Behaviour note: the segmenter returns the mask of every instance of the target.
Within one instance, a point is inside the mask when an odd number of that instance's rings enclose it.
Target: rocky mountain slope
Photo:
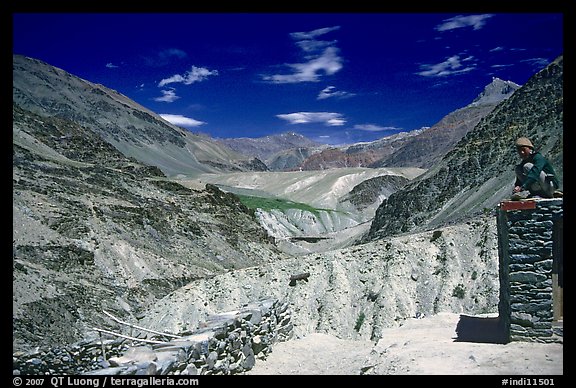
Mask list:
[[[409,143],[411,139],[424,131],[424,129],[420,129],[407,132],[403,132],[374,141],[336,147],[329,147],[318,152],[310,153],[312,154],[301,162],[297,169],[312,171],[335,168],[358,167],[376,167],[384,165],[380,161],[385,160]]]
[[[241,154],[251,157],[255,157],[264,162],[272,170],[277,170],[276,163],[268,161],[275,155],[289,150],[300,149],[312,149],[324,146],[315,142],[299,134],[292,132],[285,133],[256,138],[231,138],[217,139],[218,142]]]
[[[471,218],[495,207],[501,200],[510,196],[515,178],[514,167],[519,161],[514,145],[517,137],[524,136],[530,138],[537,148],[550,159],[561,182],[563,178],[563,57],[561,56],[544,69],[533,76],[509,98],[502,102],[436,164],[426,172],[383,201],[377,212],[365,241],[382,238],[386,236],[431,228],[449,222],[456,222]]]
[[[386,166],[413,166],[427,169],[434,165],[448,152],[471,130],[500,103],[510,97],[521,86],[509,81],[504,81],[498,78],[493,78],[492,82],[486,86],[482,92],[468,105],[448,114],[433,126],[410,138],[404,145],[389,156],[374,163],[371,167]]]
[[[124,154],[145,164],[158,166],[167,176],[192,175],[197,172],[262,170],[266,167],[258,162],[237,153],[208,137],[194,134],[174,125],[123,95],[102,85],[92,83],[38,60],[19,55],[13,55],[13,100],[16,105],[44,117],[57,117],[75,122],[92,130]]]
[[[339,338],[377,341],[383,334],[385,328],[398,327],[408,318],[433,315],[442,312],[477,314],[497,312],[499,290],[496,224],[494,217],[486,216],[471,222],[407,236],[392,237],[349,248],[298,256],[290,259],[225,273],[209,279],[197,280],[171,293],[149,308],[140,324],[174,333],[198,328],[210,314],[234,310],[252,301],[268,298],[289,302],[295,338],[316,332],[332,334]],[[290,283],[291,276],[305,273],[309,274],[308,279]]]
[[[183,174],[219,173],[223,170],[238,169],[227,157],[234,154],[211,141],[191,134],[166,122],[122,95],[31,58],[14,56],[13,126],[13,344],[15,349],[25,349],[37,346],[69,343],[83,338],[92,326],[101,324],[107,319],[101,314],[104,309],[127,319],[138,319],[145,308],[167,293],[190,281],[230,270],[257,265],[286,258],[270,238],[253,211],[244,206],[237,196],[221,191],[207,180],[196,186],[186,188],[173,180],[183,181]],[[337,205],[337,198],[344,196],[357,184],[374,175],[357,174],[357,179],[335,179],[340,197],[333,197],[318,189],[336,188],[326,184],[317,185],[305,194]],[[356,192],[343,207],[375,206],[379,193],[363,196]],[[306,181],[297,175],[293,183],[301,186]],[[202,162],[204,157],[213,160],[211,165]],[[406,172],[411,178],[419,173]],[[382,171],[370,170],[377,175]]]
[[[272,169],[321,170],[335,168],[358,167],[417,167],[427,169],[439,161],[465,135],[500,103],[510,97],[520,86],[510,81],[493,78],[480,94],[468,105],[448,114],[439,122],[431,127],[400,133],[371,142],[361,143],[336,147],[330,147],[307,149],[289,150],[277,155],[266,163]]]
[[[296,171],[272,180],[268,172],[229,173],[244,168],[233,151],[168,124],[121,95],[34,60],[14,56],[13,153],[13,350],[28,350],[40,345],[62,345],[98,335],[92,328],[111,325],[101,311],[106,310],[127,321],[164,332],[182,333],[199,328],[209,314],[234,310],[255,300],[274,298],[289,302],[297,338],[313,332],[329,333],[341,338],[379,341],[389,327],[399,326],[409,318],[433,315],[442,312],[477,314],[498,312],[498,254],[495,217],[489,212],[511,187],[515,136],[529,136],[550,157],[562,176],[562,57],[554,62],[492,111],[438,163],[425,173],[417,168],[358,169],[353,175],[350,171]],[[343,247],[327,242],[320,251],[288,257],[279,250],[254,214],[233,192],[240,194],[289,200],[339,210],[354,208],[365,212],[384,198],[363,244]],[[292,284],[290,276],[309,272],[309,277]],[[193,180],[182,168],[192,169]]]
[[[319,147],[298,147],[278,152],[269,157],[265,162],[270,171],[300,171],[302,163],[313,155],[319,153],[323,150],[330,147],[327,144]]]
[[[130,320],[169,292],[193,280],[238,268],[254,266],[283,258],[255,217],[236,197],[209,185],[205,190],[192,190],[171,181],[157,167],[147,166],[121,153],[89,127],[66,118],[40,116],[14,103],[13,112],[13,350],[25,349],[40,345],[50,345],[70,343],[82,339],[92,327],[106,320],[103,309]]]

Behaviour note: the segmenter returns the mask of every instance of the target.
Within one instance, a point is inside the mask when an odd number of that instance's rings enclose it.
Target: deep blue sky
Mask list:
[[[13,52],[39,59],[85,79],[116,90],[151,110],[192,131],[207,133],[214,137],[255,137],[293,131],[325,143],[339,144],[373,140],[396,133],[433,125],[447,114],[470,103],[494,77],[522,84],[563,52],[563,13],[403,13],[330,13],[234,13],[190,14],[134,13],[113,14],[107,13],[21,13],[13,15]]]

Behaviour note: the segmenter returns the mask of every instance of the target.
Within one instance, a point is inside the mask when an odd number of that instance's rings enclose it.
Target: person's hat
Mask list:
[[[525,137],[519,137],[516,142],[516,146],[519,147],[525,146],[530,148],[532,149],[534,148],[533,145],[529,139]]]

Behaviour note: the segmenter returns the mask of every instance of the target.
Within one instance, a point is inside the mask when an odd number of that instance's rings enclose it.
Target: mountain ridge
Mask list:
[[[447,152],[469,131],[484,117],[500,103],[509,97],[521,86],[511,81],[505,81],[493,76],[491,82],[485,86],[482,92],[469,104],[445,115],[440,121],[432,126],[396,134],[372,141],[337,146],[307,147],[299,147],[295,149],[287,149],[269,157],[264,163],[272,170],[318,170],[347,167],[411,167],[428,168],[434,164]]]
[[[103,134],[95,129],[96,114],[85,110],[84,104],[97,89],[60,70],[43,67],[53,78],[45,84],[21,94],[25,80],[16,78],[12,111],[12,145],[13,307],[13,351],[32,349],[38,346],[55,346],[76,342],[91,334],[93,326],[108,325],[103,309],[123,319],[136,319],[148,305],[190,281],[230,270],[282,259],[283,255],[274,245],[252,212],[234,196],[209,185],[197,190],[187,188],[171,180],[158,166],[146,164],[116,148],[118,141],[109,141],[109,136],[117,135],[123,144],[139,144],[146,135],[153,146],[163,130],[168,131],[164,141],[185,141],[178,130],[153,118],[153,130],[132,142],[131,131]],[[62,77],[62,95],[70,100],[61,106],[56,98],[48,98],[44,93],[58,86],[57,77]],[[23,66],[30,65],[36,72],[36,80],[48,76],[33,63],[14,59]],[[134,111],[129,105],[124,112],[117,104],[113,112],[133,117]],[[65,87],[71,80],[77,85],[85,85],[85,91]],[[35,100],[38,104],[34,112],[27,109]],[[14,71],[15,78],[23,76],[21,68]],[[77,107],[69,101],[83,101]]]
[[[99,134],[123,153],[146,164],[157,165],[167,176],[190,175],[197,173],[227,171],[241,171],[250,169],[252,160],[239,154],[207,137],[196,135],[167,121],[158,115],[116,91],[83,79],[39,60],[19,55],[13,55],[13,100],[20,106],[42,116],[55,116],[79,122]]]
[[[105,124],[123,105],[91,98],[104,90],[79,81],[67,72],[45,68],[67,86],[72,81],[86,88],[63,88],[63,102],[45,95],[59,83],[49,83],[25,90],[26,80],[15,79],[13,110],[13,350],[26,350],[41,345],[57,346],[95,335],[94,326],[121,329],[101,312],[105,310],[125,320],[176,331],[195,325],[210,312],[234,308],[254,298],[273,293],[293,302],[298,334],[320,329],[354,338],[378,338],[383,327],[397,325],[418,313],[434,314],[440,311],[488,312],[497,308],[497,247],[494,220],[489,213],[511,187],[515,157],[512,144],[516,136],[527,135],[544,152],[550,155],[560,177],[563,173],[562,134],[562,61],[560,57],[501,103],[436,164],[412,180],[384,178],[359,182],[343,199],[358,207],[378,199],[383,184],[391,184],[362,243],[339,249],[287,257],[276,247],[253,213],[236,196],[206,182],[188,188],[177,181],[191,172],[178,170],[178,164],[168,164],[165,158],[137,158],[119,149],[140,144],[167,151],[170,158],[191,154],[218,156],[213,167],[202,164],[203,157],[194,159],[196,171],[216,174],[242,167],[229,162],[228,151],[210,142],[189,144],[179,128],[172,128],[146,112],[127,107],[125,123],[147,129],[147,119],[151,127],[132,144],[128,128],[109,126],[107,134],[94,130],[100,119]],[[283,282],[292,274],[311,271],[311,281],[294,288]],[[86,108],[87,102],[101,103],[103,117]],[[467,282],[463,298],[454,296],[464,278]],[[367,319],[361,331],[353,329],[361,315]],[[184,141],[184,154],[168,152]],[[20,68],[15,70],[16,77],[24,77]],[[311,193],[320,200],[323,192]],[[172,142],[173,148],[160,147]]]
[[[282,133],[253,138],[248,137],[230,138],[223,138],[215,139],[216,141],[225,145],[238,153],[248,156],[252,156],[264,161],[268,159],[273,155],[278,153],[296,148],[312,148],[323,147],[324,145],[311,140],[300,134],[292,131],[288,131]]]
[[[440,160],[446,152],[452,149],[459,140],[500,103],[510,97],[520,86],[510,81],[504,81],[494,77],[491,82],[485,86],[482,92],[469,104],[447,114],[437,123],[430,127],[425,129],[411,137],[399,148],[395,150],[390,154],[371,164],[370,167],[418,167],[428,169]]]
[[[559,56],[544,69],[534,75],[509,98],[499,104],[470,131],[437,163],[426,172],[383,201],[377,211],[369,233],[363,241],[382,238],[391,235],[411,232],[472,218],[488,209],[494,209],[500,201],[510,196],[515,177],[514,167],[519,161],[514,148],[515,141],[519,136],[528,137],[551,161],[561,182],[563,177],[563,56]]]

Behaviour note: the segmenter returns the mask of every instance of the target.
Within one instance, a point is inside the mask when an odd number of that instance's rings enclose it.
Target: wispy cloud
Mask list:
[[[497,69],[501,68],[505,68],[514,66],[514,64],[494,64],[489,67]]]
[[[144,57],[144,61],[147,66],[156,67],[162,67],[174,62],[174,60],[183,59],[188,57],[187,53],[182,50],[175,48],[170,48],[168,49],[162,50],[151,56]]]
[[[384,127],[371,124],[359,124],[354,126],[354,130],[355,129],[371,132],[393,131],[398,131],[402,129],[403,128],[392,127],[388,126]]]
[[[475,58],[471,56],[461,59],[459,55],[455,55],[448,58],[444,61],[436,64],[425,64],[420,66],[423,70],[416,74],[427,77],[441,77],[460,74],[466,73],[472,71],[477,67],[473,64],[466,66],[463,65],[464,62],[473,62]]]
[[[161,90],[161,91],[163,95],[160,97],[154,98],[154,101],[171,103],[180,98],[180,97],[176,95],[175,90],[176,89],[170,89],[168,90]]]
[[[205,122],[199,121],[182,115],[164,114],[160,114],[158,115],[167,121],[175,125],[186,127],[194,127],[206,124]]]
[[[471,27],[476,30],[483,28],[486,22],[490,17],[495,16],[492,14],[481,14],[479,15],[471,15],[465,16],[461,15],[446,19],[442,23],[434,28],[438,31],[446,31],[460,28]]]
[[[159,58],[169,58],[173,57],[180,58],[186,58],[187,56],[186,52],[182,50],[174,48],[170,48],[159,52],[158,55]]]
[[[345,125],[346,121],[343,116],[339,113],[323,112],[295,112],[297,113],[281,114],[277,115],[278,118],[288,121],[291,124],[301,124],[318,123],[322,123],[328,126],[340,126]]]
[[[311,82],[318,82],[322,74],[329,75],[333,75],[341,69],[343,60],[339,55],[339,50],[335,45],[338,41],[331,41],[317,40],[317,38],[325,34],[340,28],[339,26],[334,26],[315,30],[308,32],[294,32],[289,35],[296,41],[296,45],[300,47],[305,55],[306,63],[284,64],[292,70],[289,74],[282,74],[266,75],[262,76],[263,80],[273,83],[288,83]]]
[[[120,66],[115,65],[112,63],[107,63],[106,66],[108,68],[117,68]]]
[[[526,59],[519,61],[522,62],[528,63],[534,66],[541,67],[543,68],[549,64],[549,60],[546,58],[528,58],[530,59]]]
[[[343,91],[337,91],[335,86],[328,86],[321,91],[317,97],[318,100],[320,100],[334,97],[339,98],[346,98],[354,96],[356,94]]]
[[[320,36],[335,30],[339,30],[340,26],[332,26],[334,27],[330,27],[322,28],[307,32],[295,32],[290,34],[293,39],[302,41],[309,40],[313,40]]]
[[[206,68],[200,67],[192,66],[190,71],[185,72],[183,75],[177,74],[167,78],[163,79],[159,82],[158,87],[162,87],[168,84],[175,83],[182,83],[186,85],[189,85],[196,82],[200,82],[206,80],[210,76],[214,76],[218,75],[218,70],[210,70]]]
[[[520,61],[520,62],[529,64],[535,73],[541,70],[547,66],[550,62],[547,58],[528,58],[530,59],[525,59]]]

